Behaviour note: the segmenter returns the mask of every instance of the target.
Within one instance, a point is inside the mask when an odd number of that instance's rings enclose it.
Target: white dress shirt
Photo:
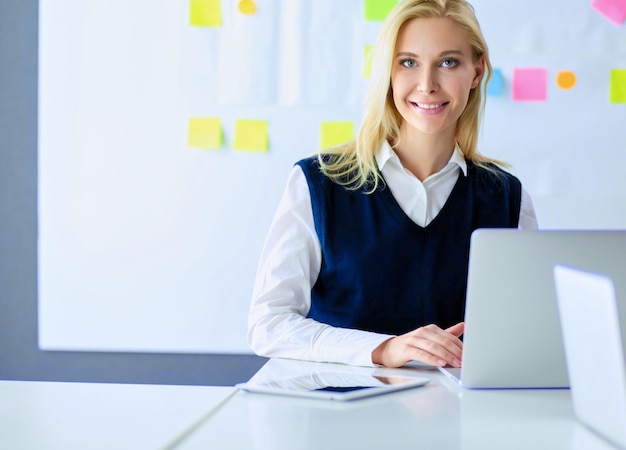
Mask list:
[[[321,266],[321,246],[315,230],[311,203],[307,181],[300,167],[295,165],[289,176],[286,187],[270,227],[259,262],[248,319],[248,342],[254,352],[262,356],[289,358],[367,366],[373,366],[370,353],[391,335],[335,327],[307,318],[311,302],[311,290],[318,276]],[[389,188],[402,209],[414,222],[423,227],[432,221],[443,207],[459,176],[467,176],[467,166],[463,154],[457,146],[445,167],[422,182],[403,167],[398,157],[389,145],[385,143],[376,156],[376,161]],[[537,222],[531,198],[522,188],[519,229],[538,229]]]

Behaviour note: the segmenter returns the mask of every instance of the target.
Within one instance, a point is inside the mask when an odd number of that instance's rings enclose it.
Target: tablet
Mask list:
[[[428,383],[430,379],[423,377],[378,375],[333,371],[327,371],[272,380],[262,380],[256,381],[252,380],[246,383],[237,384],[236,387],[247,392],[293,396],[310,398],[345,401],[365,398],[422,386]]]

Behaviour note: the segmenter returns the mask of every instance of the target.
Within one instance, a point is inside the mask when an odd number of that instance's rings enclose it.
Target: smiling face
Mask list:
[[[410,135],[417,133],[454,138],[457,122],[466,107],[470,90],[479,85],[484,70],[483,59],[474,60],[472,56],[472,48],[462,28],[451,19],[443,18],[417,18],[404,24],[398,35],[391,74],[391,82],[394,104],[403,119],[401,126],[401,134]]]

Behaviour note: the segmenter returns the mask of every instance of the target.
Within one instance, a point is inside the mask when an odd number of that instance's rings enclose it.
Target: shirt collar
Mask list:
[[[376,154],[375,157],[379,170],[382,171],[385,165],[391,162],[401,165],[399,158],[387,141],[384,142]],[[467,164],[463,154],[457,142],[448,164],[441,170],[443,171],[447,170],[452,165],[458,166],[466,177],[467,175]]]

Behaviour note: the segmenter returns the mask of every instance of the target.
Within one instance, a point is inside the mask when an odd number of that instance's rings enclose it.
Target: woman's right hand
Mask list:
[[[400,367],[411,361],[418,361],[441,367],[448,365],[454,367],[461,367],[463,342],[458,338],[464,333],[464,321],[445,329],[432,324],[421,327],[405,334],[388,339],[378,346],[372,353],[372,362],[387,367]]]

